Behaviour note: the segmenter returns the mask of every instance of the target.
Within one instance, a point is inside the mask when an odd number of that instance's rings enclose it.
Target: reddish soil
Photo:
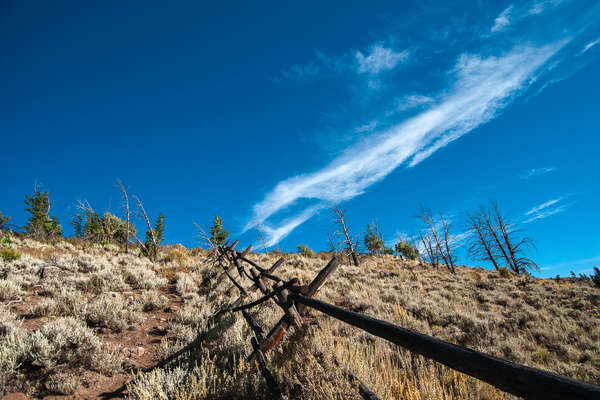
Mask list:
[[[145,318],[141,325],[133,329],[117,332],[95,329],[96,333],[101,340],[112,345],[123,352],[124,356],[123,367],[125,372],[108,377],[89,371],[82,375],[82,385],[76,393],[67,396],[59,395],[44,396],[43,400],[66,399],[108,399],[125,397],[125,386],[136,372],[151,368],[161,361],[159,354],[161,339],[166,333],[169,322],[184,302],[176,293],[174,284],[170,284],[164,289],[159,292],[168,298],[168,305],[161,310],[157,310],[143,313]],[[21,302],[17,302],[10,305],[11,311],[24,318],[22,327],[30,332],[38,329],[55,318],[51,317],[28,318],[28,311],[30,307],[40,301],[40,297],[34,294],[29,296],[25,296]],[[139,293],[131,292],[134,296]]]

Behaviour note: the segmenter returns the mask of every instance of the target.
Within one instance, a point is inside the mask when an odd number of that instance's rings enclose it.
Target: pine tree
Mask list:
[[[214,246],[219,246],[223,245],[229,236],[229,230],[223,230],[223,222],[219,216],[215,216],[212,227],[210,228],[211,240]]]
[[[367,226],[367,232],[364,239],[365,245],[372,254],[380,253],[384,246],[384,242],[380,235],[379,230],[378,232],[377,226],[375,232],[368,223]]]
[[[165,222],[164,224],[165,216],[161,213],[160,212],[155,222],[154,228],[154,232],[157,245],[161,245],[160,244],[164,239]]]
[[[0,211],[0,231],[8,229],[8,225],[12,217],[8,216],[3,215]]]
[[[157,248],[164,239],[164,235],[165,225],[164,221],[165,217],[161,212],[156,219],[154,225],[152,229],[156,243],[156,248],[150,231],[146,231],[146,237],[144,246],[146,250],[142,250],[146,256],[153,260],[155,260],[158,253],[158,249]]]
[[[42,193],[36,189],[34,196],[26,195],[25,204],[30,206],[24,210],[32,214],[25,228],[28,234],[38,237],[42,237],[49,238],[62,235],[62,228],[58,222],[57,218],[49,216],[50,205],[49,196],[47,191]]]
[[[400,240],[395,246],[395,250],[398,256],[403,259],[417,260],[419,256],[419,251],[415,245],[405,240]]]
[[[50,238],[55,237],[62,236],[62,228],[60,224],[59,225],[58,220],[56,216],[52,216],[51,218],[47,220],[44,224],[44,230],[46,237]]]
[[[75,231],[75,235],[77,238],[81,238],[83,233],[82,231],[83,227],[82,216],[79,212],[73,219],[71,222],[71,226],[73,227]]]
[[[95,241],[99,242],[103,240],[104,232],[102,219],[100,215],[92,211],[88,210],[86,214],[86,220],[85,224],[83,228],[83,237],[88,240]]]

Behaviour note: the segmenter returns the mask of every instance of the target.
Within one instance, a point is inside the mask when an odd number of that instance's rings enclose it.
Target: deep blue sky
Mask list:
[[[51,195],[53,210],[68,234],[77,199],[87,199],[96,210],[120,213],[115,178],[122,178],[131,193],[139,195],[152,217],[162,211],[167,217],[166,241],[193,246],[199,243],[193,221],[207,227],[218,213],[234,236],[246,243],[257,243],[256,221],[260,223],[271,245],[292,251],[300,242],[316,249],[327,249],[327,232],[333,229],[327,206],[342,201],[347,205],[347,220],[357,233],[376,217],[390,246],[399,234],[414,234],[419,203],[451,217],[456,235],[463,233],[464,213],[494,199],[537,244],[538,251],[531,253],[545,276],[589,271],[600,262],[598,158],[600,115],[600,6],[594,1],[533,1],[517,2],[379,2],[367,5],[363,2],[261,2],[212,5],[190,2],[33,2],[3,1],[0,7],[0,120],[3,176],[0,211],[11,216],[18,227],[26,222],[23,200],[38,181]],[[475,264],[462,253],[459,262]]]

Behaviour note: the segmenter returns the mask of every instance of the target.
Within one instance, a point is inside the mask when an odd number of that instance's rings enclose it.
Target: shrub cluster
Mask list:
[[[86,369],[109,375],[120,370],[119,354],[108,350],[94,333],[81,322],[71,317],[61,318],[47,324],[39,330],[28,335],[16,327],[15,322],[0,314],[0,329],[0,384],[0,394],[20,391],[28,393],[43,392],[61,392],[66,395],[76,390],[81,370]]]

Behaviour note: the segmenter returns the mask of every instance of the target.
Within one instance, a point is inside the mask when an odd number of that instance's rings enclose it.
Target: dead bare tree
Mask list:
[[[455,273],[455,259],[454,242],[450,234],[450,222],[444,218],[443,214],[440,212],[439,214],[442,225],[443,235],[443,241],[446,259],[449,263],[450,269],[452,273]]]
[[[529,258],[524,256],[520,256],[526,248],[535,248],[532,238],[524,237],[517,241],[513,236],[519,231],[514,228],[514,223],[505,220],[501,213],[497,202],[493,202],[493,211],[496,218],[497,227],[507,250],[514,267],[513,270],[516,274],[520,274],[526,271],[538,270],[537,264]]]
[[[78,198],[77,203],[77,207],[80,211],[85,212],[95,213],[94,209],[92,207],[89,202],[90,201],[84,200],[79,200]]]
[[[117,182],[123,195],[123,199],[124,205],[126,212],[126,231],[125,250],[126,255],[128,252],[129,243],[130,235],[130,210],[128,196],[127,192],[125,188],[120,179],[117,179]]]
[[[502,214],[497,203],[493,201],[489,210],[482,206],[480,213],[492,247],[501,255],[509,269],[516,274],[520,274],[526,271],[537,270],[537,264],[529,258],[521,255],[525,252],[526,248],[535,248],[532,238],[525,237],[519,240],[514,237],[518,232],[514,227],[514,222],[507,220]]]
[[[480,261],[491,261],[497,271],[500,269],[497,259],[495,247],[489,230],[481,211],[473,215],[474,214],[467,213],[467,227],[471,233],[470,240],[470,245],[468,249],[469,254]]]
[[[428,258],[429,263],[436,269],[439,264],[439,254],[435,245],[434,241],[431,236],[431,234],[427,233],[423,234],[423,232],[419,230],[419,237],[425,251],[426,258]]]
[[[346,246],[345,250],[349,256],[351,256],[355,266],[359,266],[359,260],[356,251],[356,245],[353,241],[350,236],[348,227],[345,222],[344,217],[346,210],[343,209],[338,205],[330,208],[334,215],[335,222],[340,226],[340,230],[335,233],[343,235],[343,241]]]
[[[83,200],[77,199],[77,208],[84,214],[88,215],[86,219],[91,217],[93,221],[98,215],[95,211],[91,205],[88,200]],[[103,239],[103,233],[99,238],[95,231],[91,233],[86,231],[86,229],[83,229],[83,237],[88,240],[92,240],[99,241]],[[101,226],[102,232],[106,231],[105,221],[101,218],[97,218],[96,220]]]
[[[445,219],[440,211],[440,215],[442,226],[442,233],[438,232],[438,228],[436,222],[429,211],[421,204],[421,214],[417,217],[425,224],[425,228],[429,231],[430,242],[434,250],[443,261],[447,268],[453,273],[455,272],[454,258],[455,260],[453,245],[451,241],[450,230],[450,224]]]
[[[195,223],[193,223],[198,230],[200,234],[200,238],[202,242],[211,249],[213,256],[217,256],[217,250],[218,250],[216,245],[213,241],[211,236],[198,224],[194,222]]]
[[[148,233],[152,241],[153,246],[156,251],[150,251],[145,244],[142,243],[137,237],[135,238],[139,245],[144,249],[147,254],[152,256],[152,261],[156,261],[156,256],[158,252],[158,249],[154,232],[150,220],[147,215],[143,206],[143,205],[138,196],[134,195],[133,196],[137,203],[139,211],[144,219],[147,225],[148,229]]]
[[[257,223],[256,228],[259,233],[261,242],[264,250],[265,254],[268,254],[268,249],[260,224]]]
[[[338,251],[338,247],[335,245],[333,237],[331,233],[328,233],[328,241],[330,248],[330,253],[337,253]]]
[[[513,268],[512,261],[509,256],[497,231],[497,229],[488,210],[482,206],[480,211],[480,215],[482,216],[486,231],[489,235],[491,243],[491,247],[501,254],[505,261],[507,266],[512,270]]]

